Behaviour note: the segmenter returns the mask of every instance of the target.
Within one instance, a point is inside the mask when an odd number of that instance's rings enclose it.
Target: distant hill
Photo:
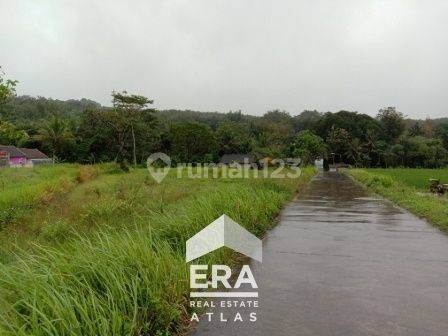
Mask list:
[[[404,121],[406,125],[406,128],[410,128],[411,127],[417,123],[423,126],[424,125],[429,122],[435,127],[436,127],[439,125],[448,125],[448,118],[444,118],[426,119],[414,119],[406,118]]]
[[[35,97],[24,95],[15,97],[15,103],[13,108],[9,107],[0,111],[0,115],[13,121],[26,122],[31,122],[45,120],[55,113],[58,113],[66,118],[73,119],[79,118],[83,111],[89,108],[95,109],[104,107],[100,103],[86,98],[78,99],[61,100],[42,97]],[[187,110],[168,109],[166,110],[159,110],[155,113],[160,119],[169,123],[176,122],[197,122],[204,123],[215,129],[221,121],[231,121],[248,123],[262,117],[245,114],[239,111],[225,113],[219,112],[206,112]],[[440,124],[448,124],[448,118],[431,119],[431,123],[436,126]],[[417,122],[423,124],[427,120],[405,119],[406,125],[409,128]],[[295,116],[296,119],[301,117]]]
[[[438,118],[434,119],[430,119],[437,124],[448,124],[448,118]]]
[[[179,110],[171,109],[169,110],[160,110],[156,112],[156,115],[162,120],[169,122],[196,122],[205,123],[213,129],[217,127],[220,122],[225,121],[247,122],[261,118],[256,116],[242,114],[240,111],[234,112],[225,113],[217,112],[204,112],[188,110]]]
[[[1,111],[0,114],[11,120],[16,121],[28,122],[31,121],[39,121],[48,118],[55,113],[58,113],[64,117],[69,118],[78,118],[85,109],[90,108],[101,108],[101,104],[91,100],[83,98],[78,100],[74,99],[66,100],[60,100],[42,97],[33,97],[25,95],[16,97],[12,108],[8,106]]]

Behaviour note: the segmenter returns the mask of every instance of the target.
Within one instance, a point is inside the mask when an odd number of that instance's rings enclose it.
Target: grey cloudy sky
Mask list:
[[[448,1],[395,0],[383,1],[355,0],[304,1],[292,0],[160,0],[129,1],[63,0],[48,1],[0,0],[0,63],[9,76],[20,81],[18,94],[39,95],[62,99],[87,97],[109,105],[111,91],[124,89],[154,98],[156,108],[173,108],[226,111],[240,109],[247,113],[259,115],[272,108],[284,109],[295,115],[305,109],[317,109],[321,111],[354,110],[374,115],[381,106],[395,106],[410,117],[448,117]]]

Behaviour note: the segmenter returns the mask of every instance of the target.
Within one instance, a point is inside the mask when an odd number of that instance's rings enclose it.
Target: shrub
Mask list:
[[[391,187],[394,183],[394,179],[389,176],[376,175],[372,177],[369,184],[368,185],[372,187],[377,186],[382,186],[386,188],[387,188]]]
[[[81,166],[78,171],[76,177],[77,182],[79,183],[83,183],[88,181],[95,177],[98,174],[96,168],[95,170],[93,166],[89,166],[85,165],[87,166]]]

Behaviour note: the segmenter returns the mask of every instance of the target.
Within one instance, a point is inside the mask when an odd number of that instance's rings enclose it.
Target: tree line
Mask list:
[[[0,144],[38,148],[62,162],[96,163],[114,160],[122,164],[143,164],[151,153],[159,151],[169,154],[175,162],[187,162],[198,163],[218,161],[221,155],[235,153],[253,153],[258,159],[299,157],[307,164],[320,156],[332,162],[342,162],[361,167],[445,167],[448,163],[448,119],[430,120],[409,120],[393,106],[380,109],[376,117],[350,111],[328,112],[324,113],[314,110],[305,111],[295,116],[280,110],[272,110],[259,117],[247,115],[238,110],[227,113],[170,110],[158,111],[152,107],[153,100],[126,92],[111,92],[111,107],[106,107],[87,99],[62,101],[40,97],[17,96],[15,92],[16,81],[6,79],[4,74],[0,74]]]

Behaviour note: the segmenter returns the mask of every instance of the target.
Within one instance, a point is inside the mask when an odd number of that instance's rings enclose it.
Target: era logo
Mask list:
[[[217,289],[221,285],[228,289],[232,288],[229,280],[232,276],[232,272],[230,267],[226,265],[211,265],[211,281],[207,281],[208,265],[190,265],[190,288],[199,289],[206,289],[210,288]],[[243,265],[235,283],[233,288],[239,289],[243,284],[249,284],[253,289],[257,289],[258,286],[249,265]]]

